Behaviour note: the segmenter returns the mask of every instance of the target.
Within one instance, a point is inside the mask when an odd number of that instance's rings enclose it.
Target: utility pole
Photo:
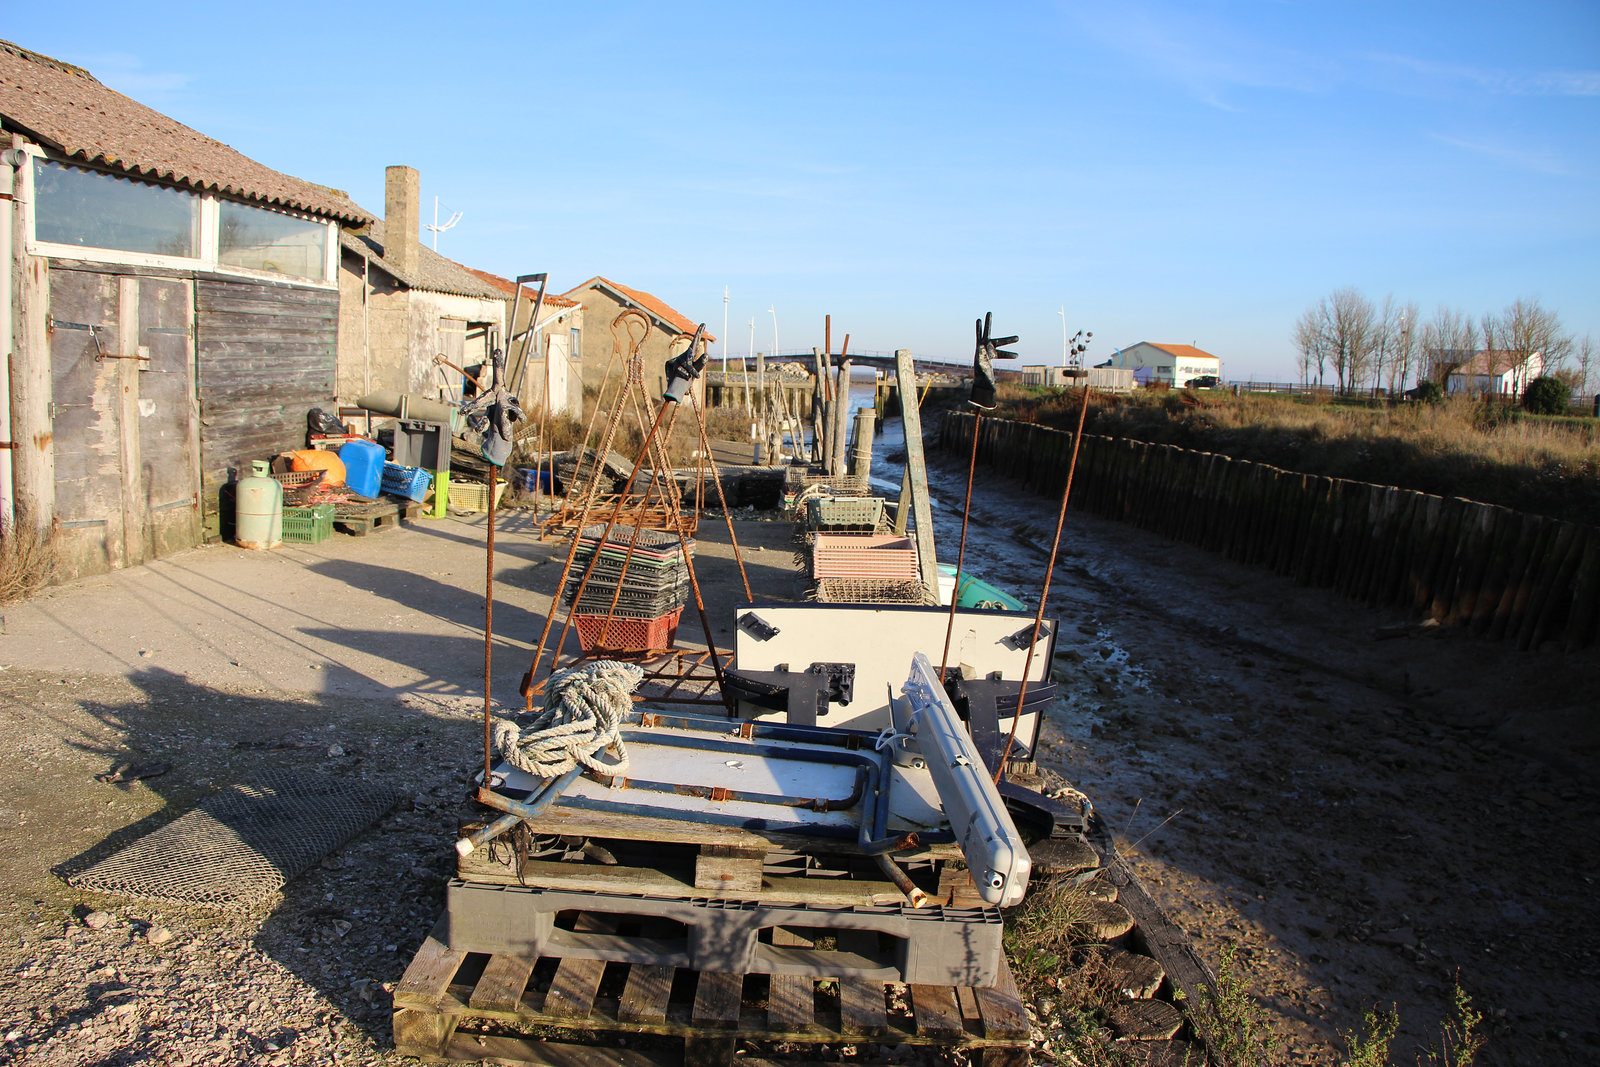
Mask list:
[[[722,336],[722,369],[724,377],[724,382],[726,386],[727,364],[728,330],[729,287],[725,286],[724,293],[724,326]]]
[[[1063,349],[1062,366],[1064,370],[1068,365],[1068,347],[1067,324],[1063,304],[1058,312],[1062,320],[1063,340]]]

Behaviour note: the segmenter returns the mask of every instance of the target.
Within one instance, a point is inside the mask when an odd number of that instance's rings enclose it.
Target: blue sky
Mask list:
[[[103,82],[279,170],[339,188],[381,214],[384,166],[404,162],[421,170],[425,209],[464,215],[438,242],[441,254],[506,276],[548,270],[560,290],[598,273],[655,293],[721,335],[727,285],[732,352],[772,348],[774,308],[781,351],[820,346],[825,312],[857,352],[908,348],[930,358],[970,359],[973,319],[992,310],[1001,332],[1020,334],[1023,362],[1060,362],[1063,326],[1094,331],[1090,363],[1138,340],[1192,343],[1222,357],[1227,378],[1292,379],[1291,326],[1305,307],[1342,285],[1478,315],[1530,297],[1559,312],[1569,331],[1600,337],[1600,3],[1292,3],[750,4],[462,5],[355,4],[220,6],[110,4],[10,5],[0,37],[87,68]]]

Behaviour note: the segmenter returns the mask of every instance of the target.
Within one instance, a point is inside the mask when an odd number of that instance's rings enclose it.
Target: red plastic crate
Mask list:
[[[613,616],[609,620],[603,615],[573,614],[572,619],[577,630],[580,646],[586,652],[601,650],[613,652],[641,652],[662,651],[673,647],[679,621],[684,609],[680,607],[670,613],[650,619],[641,619]],[[600,639],[603,630],[605,635],[603,644]]]

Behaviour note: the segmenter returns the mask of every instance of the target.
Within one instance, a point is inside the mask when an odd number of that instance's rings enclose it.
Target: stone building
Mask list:
[[[550,414],[580,415],[583,397],[583,306],[576,300],[547,291],[539,303],[537,289],[524,283],[519,304],[516,284],[511,280],[469,267],[468,271],[502,293],[507,317],[517,316],[509,328],[508,375],[517,385],[517,394],[530,418],[541,410],[546,396],[551,397]],[[537,301],[539,305],[539,322],[534,326],[532,339],[526,337]]]
[[[666,385],[665,365],[668,359],[684,350],[697,328],[695,323],[650,293],[629,288],[599,275],[566,292],[564,296],[582,304],[590,333],[587,356],[582,363],[583,386],[587,393],[596,393],[605,377],[609,354],[618,343],[610,328],[616,317],[625,310],[636,309],[649,317],[652,329],[641,350],[644,364],[645,383],[652,396],[661,397]],[[611,371],[613,381],[620,380],[628,353],[625,340]],[[697,383],[698,396],[703,400],[704,378]],[[704,337],[708,347],[716,339],[708,332]]]
[[[502,292],[461,265],[425,247],[420,238],[420,178],[415,168],[391,165],[386,172],[385,218],[348,226],[341,232],[337,394],[342,405],[379,389],[439,398],[460,399],[463,383],[461,375],[435,362],[440,356],[458,368],[482,365],[504,326],[507,310]]]

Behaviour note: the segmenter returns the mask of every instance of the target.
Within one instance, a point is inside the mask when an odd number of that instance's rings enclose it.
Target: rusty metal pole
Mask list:
[[[1005,764],[1013,747],[1022,715],[1028,684],[1028,676],[1041,628],[1071,492],[1086,419],[1090,388],[1086,377],[1082,395],[1080,414],[1074,437],[1066,480],[1062,495],[1054,537],[1046,569],[1019,691],[1019,695],[1009,735],[994,772],[994,780],[997,784],[1002,777]]]
[[[483,718],[484,740],[484,788],[489,788],[492,765],[492,678],[491,673],[494,563],[495,503],[498,467],[491,465],[488,488],[486,574],[484,640],[484,711]]]

